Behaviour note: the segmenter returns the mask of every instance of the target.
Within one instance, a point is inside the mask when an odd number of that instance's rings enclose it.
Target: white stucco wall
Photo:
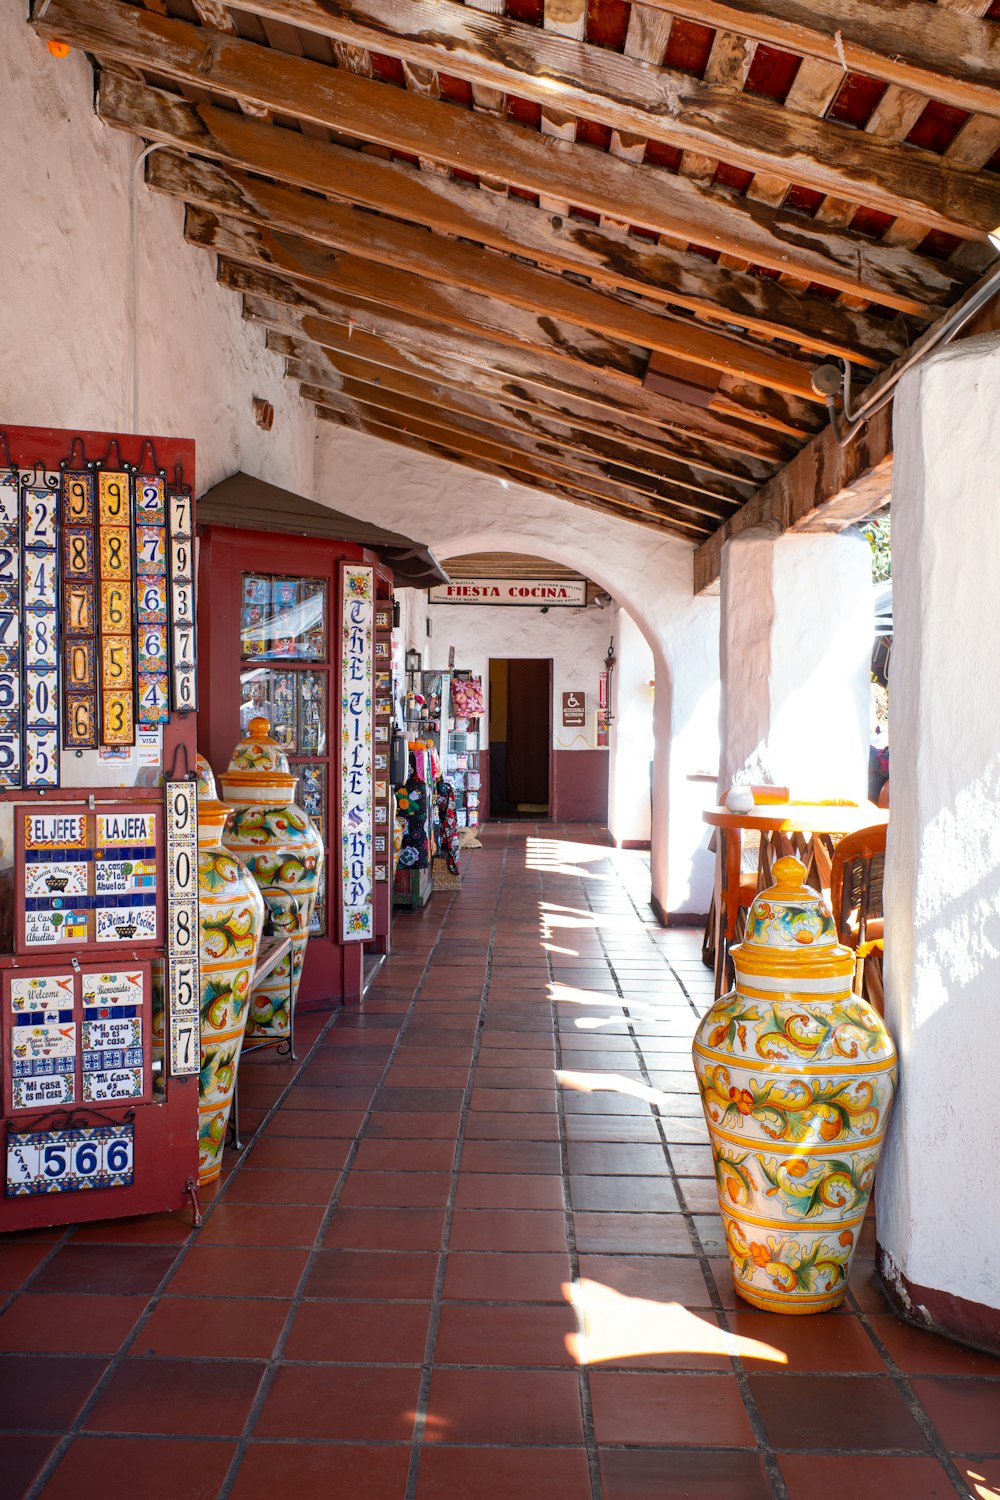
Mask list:
[[[617,843],[649,841],[651,831],[650,768],[654,745],[654,694],[649,685],[654,675],[653,655],[641,632],[626,611],[619,609],[615,612],[615,650],[618,661],[613,677],[612,704],[614,716],[610,735],[611,755],[609,810],[609,828]]]
[[[748,771],[750,780],[766,780],[790,787],[793,798],[840,798],[862,802],[867,796],[870,666],[874,628],[870,547],[861,533],[780,535],[761,527],[727,543],[722,552],[720,657],[725,692],[722,706],[720,792],[725,793],[736,772]]]
[[[1000,638],[1000,557],[996,521],[997,472],[1000,467],[1000,337],[989,335],[956,344],[932,357],[901,381],[895,400],[893,497],[892,816],[889,824],[886,893],[886,1018],[901,1054],[901,1089],[877,1184],[879,1241],[910,1282],[1000,1309],[1000,1200],[995,1189],[1000,1142],[996,1095],[1000,1059],[997,1022],[1000,963],[1000,715],[996,685]]]
[[[596,748],[596,713],[598,698],[598,675],[602,670],[614,619],[611,609],[585,608],[551,608],[545,616],[538,608],[443,605],[430,605],[428,613],[432,628],[426,664],[439,668],[447,667],[450,646],[456,647],[455,665],[479,675],[487,689],[489,658],[552,658],[553,670],[552,743],[555,749]],[[587,696],[587,727],[582,731],[561,728],[561,694],[571,690],[583,690]]]
[[[27,4],[12,0],[0,8],[0,97],[3,101],[0,198],[5,212],[0,254],[3,337],[0,352],[0,420],[7,424],[132,431],[127,303],[130,171],[140,147],[134,138],[101,125],[93,111],[93,72],[81,52],[56,60],[26,25]],[[137,430],[196,439],[199,492],[240,468],[309,496],[313,481],[314,420],[282,375],[282,362],[264,350],[262,333],[241,320],[240,298],[215,284],[213,257],[184,244],[181,205],[149,192],[140,181],[137,196],[139,233],[137,317],[140,390]],[[254,424],[250,400],[256,395],[271,401],[277,414],[269,434]]]
[[[653,892],[665,911],[705,912],[711,896],[712,868],[697,800],[691,798],[687,774],[718,763],[718,599],[693,596],[690,545],[510,482],[476,474],[468,469],[322,423],[317,448],[315,498],[428,543],[439,557],[485,551],[515,551],[548,557],[591,578],[628,610],[641,629],[653,653],[657,682],[655,714],[658,753],[654,773]]]

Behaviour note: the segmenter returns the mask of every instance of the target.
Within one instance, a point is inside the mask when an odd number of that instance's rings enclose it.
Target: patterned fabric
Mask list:
[[[459,855],[460,845],[458,832],[455,791],[451,783],[441,778],[436,784],[437,804],[439,827],[438,837],[439,851],[446,859],[449,871],[457,876],[460,870]]]
[[[405,820],[406,825],[398,858],[399,867],[410,869],[429,868],[430,855],[427,831],[428,787],[416,774],[411,774],[404,785],[396,790],[397,813]]]

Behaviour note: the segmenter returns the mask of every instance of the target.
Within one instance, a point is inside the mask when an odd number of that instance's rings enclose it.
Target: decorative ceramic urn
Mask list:
[[[231,809],[219,801],[202,796],[198,807],[200,965],[201,971],[201,1055],[199,1114],[199,1183],[210,1183],[219,1173],[246,1024],[254,968],[264,923],[265,907],[260,891],[245,865],[219,842]]]
[[[744,942],[732,950],[736,988],[717,1001],[702,1020],[693,1044],[693,1058],[712,1145],[721,1214],[737,1292],[750,1304],[766,1310],[796,1314],[830,1310],[843,1300],[887,1125],[897,1078],[896,1050],[880,1015],[851,989],[856,955],[838,942],[832,913],[816,891],[804,886],[805,868],[796,858],[782,858],[773,866],[777,884],[756,897],[749,914]]]
[[[251,719],[247,738],[238,743],[222,780],[223,796],[236,809],[222,842],[246,864],[261,890],[276,932],[290,936],[293,949],[262,983],[253,988],[246,1032],[248,1042],[290,1043],[292,1018],[324,856],[323,841],[306,814],[293,801],[297,778],[291,773],[285,751],[270,736],[267,718]]]
[[[196,759],[196,776],[198,796],[205,799],[217,800],[218,796],[214,774],[210,764],[204,756],[197,754]]]

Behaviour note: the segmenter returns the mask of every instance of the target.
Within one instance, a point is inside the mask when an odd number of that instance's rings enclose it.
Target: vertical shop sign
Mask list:
[[[154,726],[166,722],[169,716],[167,601],[167,548],[165,480],[162,475],[140,475],[135,479],[136,529],[136,577],[138,640],[138,676],[137,721],[140,726]]]
[[[374,568],[342,563],[342,658],[341,769],[342,841],[341,864],[342,941],[366,940],[373,934],[373,680]]]
[[[60,509],[62,555],[62,590],[64,645],[63,674],[63,744],[69,749],[96,749],[98,744],[97,677],[97,619],[95,556],[96,477],[92,471],[65,469],[61,475]]]
[[[197,707],[193,566],[192,500],[189,492],[180,491],[169,494],[168,501],[171,608],[171,656],[172,664],[171,705],[177,712],[191,712]]]
[[[174,1076],[197,1074],[200,1070],[200,991],[198,931],[197,785],[192,779],[166,782],[167,926],[167,1013],[169,1021],[169,1073]]]
[[[14,469],[0,469],[0,789],[21,787],[22,778],[22,702],[20,668],[21,579],[20,514],[18,475]]]
[[[132,478],[125,469],[101,471],[98,478],[98,566],[101,594],[99,671],[101,688],[101,742],[110,746],[133,745],[135,738],[134,669],[133,648],[134,592],[132,501]]]
[[[44,788],[59,786],[59,639],[57,601],[57,520],[60,474],[38,470],[21,475],[21,512],[23,543],[22,632],[24,707],[24,786]],[[11,640],[9,631],[2,644]]]

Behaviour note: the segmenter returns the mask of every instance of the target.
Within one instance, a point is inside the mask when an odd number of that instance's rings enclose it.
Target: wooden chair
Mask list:
[[[858,954],[855,972],[854,990],[864,996],[882,1015],[884,1002],[882,963],[884,937],[883,886],[886,843],[886,825],[881,824],[847,835],[839,841],[833,856],[830,881],[831,903],[840,941]]]

